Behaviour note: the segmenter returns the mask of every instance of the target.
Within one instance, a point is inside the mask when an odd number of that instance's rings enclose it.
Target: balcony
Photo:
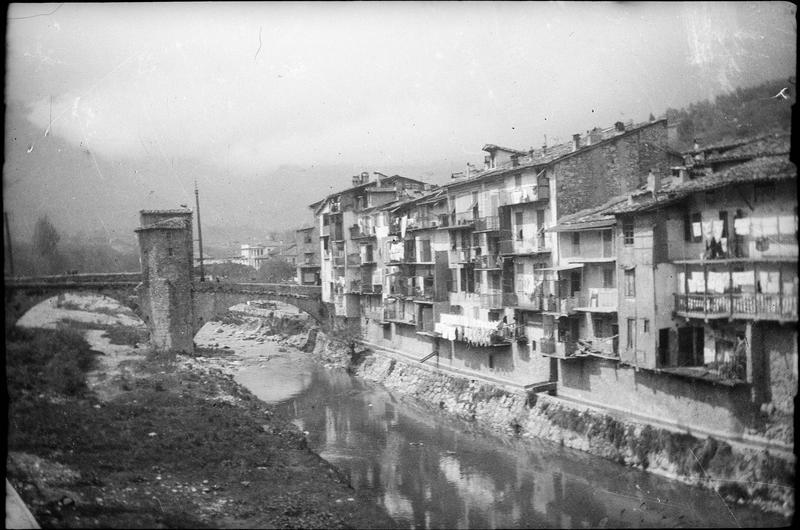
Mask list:
[[[438,228],[441,224],[440,222],[441,216],[420,216],[422,217],[413,218],[409,219],[407,229],[410,230],[420,230],[425,229]],[[446,217],[448,214],[442,214]]]
[[[473,211],[472,210],[464,212],[457,212],[450,216],[449,222],[441,225],[443,228],[454,229],[472,229],[475,222]]]
[[[574,357],[576,352],[576,343],[573,341],[559,341],[552,338],[550,339],[545,339],[540,341],[540,348],[542,355],[550,357],[565,359]]]
[[[374,227],[364,227],[364,229],[357,225],[350,227],[350,239],[361,239],[375,237]]]
[[[798,317],[798,301],[796,295],[767,294],[748,294],[738,293],[716,294],[706,293],[702,294],[674,294],[676,315],[691,318],[713,319],[720,318],[730,318],[758,320],[796,321]]]
[[[494,292],[479,293],[479,297],[480,305],[485,308],[491,309],[502,308],[503,306],[503,293],[498,291]]]
[[[416,320],[413,315],[400,308],[393,306],[384,307],[383,320],[407,325],[416,325]]]
[[[500,220],[499,216],[489,216],[476,219],[474,228],[476,232],[481,232],[500,231]]]
[[[578,311],[597,312],[613,312],[617,311],[618,301],[618,290],[615,288],[589,288],[586,293],[581,293],[577,301],[578,306],[574,309]]]
[[[542,311],[564,315],[573,313],[578,305],[579,297],[564,297],[560,298],[552,296],[542,298]]]
[[[532,185],[527,185],[519,188],[508,190],[501,190],[499,197],[499,206],[506,206],[517,205],[549,200],[550,196],[549,191],[549,187]]]
[[[475,268],[477,270],[502,270],[502,258],[500,258],[499,254],[487,254],[485,255],[481,255],[474,258]]]
[[[474,248],[461,249],[449,250],[449,259],[451,264],[462,263],[472,263],[475,257],[476,257]]]
[[[513,293],[503,293],[503,305],[507,307],[512,307],[532,311],[541,311],[543,307],[543,300],[541,296],[534,296],[526,293],[518,292]]]
[[[441,313],[439,322],[435,324],[435,331],[444,338],[450,340],[468,342],[474,345],[494,347],[509,346],[514,339],[518,338],[512,326],[503,326],[498,322],[484,321],[447,313]]]
[[[333,252],[332,257],[333,265],[336,267],[341,267],[345,266],[346,261],[346,257],[344,253],[342,252]]]
[[[529,239],[501,239],[499,242],[499,251],[501,255],[531,255],[551,252],[548,239],[543,236],[539,236],[536,241]]]

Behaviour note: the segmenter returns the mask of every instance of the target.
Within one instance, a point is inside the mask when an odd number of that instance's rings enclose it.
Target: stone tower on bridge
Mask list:
[[[193,351],[194,322],[194,306],[192,285],[193,273],[192,211],[185,209],[170,210],[140,210],[140,227],[136,229],[139,242],[142,274],[142,283],[139,288],[140,306],[150,331],[152,344],[158,350]]]

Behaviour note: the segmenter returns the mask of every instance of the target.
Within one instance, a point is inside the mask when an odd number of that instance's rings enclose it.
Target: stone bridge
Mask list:
[[[132,309],[145,323],[150,331],[151,345],[156,351],[169,350],[192,352],[194,347],[193,338],[202,325],[227,312],[230,306],[253,300],[267,300],[283,302],[295,306],[323,325],[328,323],[334,312],[333,305],[322,303],[320,287],[289,284],[211,282],[195,281],[193,274],[191,211],[186,210],[140,211],[142,226],[136,230],[139,237],[142,271],[133,273],[88,274],[70,274],[54,276],[5,278],[5,297],[6,325],[13,324],[27,311],[35,305],[49,298],[68,292],[84,292],[107,296]]]
[[[48,299],[68,292],[97,294],[109,297],[129,308],[146,323],[151,333],[155,333],[152,311],[144,305],[142,299],[144,286],[141,273],[106,273],[29,277],[5,278],[5,300],[6,322],[13,324],[34,306]],[[192,312],[192,337],[207,322],[215,320],[226,313],[231,306],[253,300],[266,300],[277,301],[293,305],[321,324],[326,324],[329,314],[328,306],[322,303],[320,287],[288,284],[211,282],[191,282]]]

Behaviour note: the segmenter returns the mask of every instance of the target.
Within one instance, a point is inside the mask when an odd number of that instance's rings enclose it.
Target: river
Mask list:
[[[700,489],[541,440],[513,439],[477,430],[471,423],[458,420],[348,375],[345,371],[320,367],[303,354],[294,350],[279,351],[273,342],[243,354],[243,365],[236,379],[261,399],[274,404],[306,432],[310,447],[342,470],[356,490],[370,490],[401,528],[678,527],[723,527],[782,526],[789,520],[750,507],[726,504],[715,492]]]

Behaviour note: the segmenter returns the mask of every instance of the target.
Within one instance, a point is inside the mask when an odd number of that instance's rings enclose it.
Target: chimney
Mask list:
[[[660,179],[660,175],[651,168],[649,173],[647,177],[647,190],[654,194],[660,191],[661,183]]]
[[[484,158],[484,170],[486,170],[490,169],[491,165],[491,157],[488,155],[487,154]]]
[[[360,183],[361,185],[361,180],[360,176],[357,175],[352,177],[352,186],[358,186]]]
[[[693,150],[697,151],[698,150],[700,149],[699,140],[696,138],[694,138],[693,141]]]
[[[361,179],[361,183],[364,184],[369,182],[369,173],[367,172],[362,172],[360,177]]]
[[[625,126],[623,122],[621,121],[619,121],[614,124],[614,126],[616,131],[619,132],[624,132],[625,130]]]
[[[572,139],[572,152],[574,152],[581,148],[580,141],[580,135],[578,132],[577,134],[573,134]]]
[[[511,163],[512,163],[512,167],[518,167],[519,165],[519,161],[518,159],[519,155],[515,153],[515,154],[510,155]]]
[[[601,141],[602,137],[600,132],[598,128],[596,127],[589,131],[589,145],[594,145],[600,141]]]

